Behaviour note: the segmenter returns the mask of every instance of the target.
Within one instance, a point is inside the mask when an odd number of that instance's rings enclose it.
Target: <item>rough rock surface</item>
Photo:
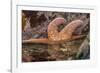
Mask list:
[[[47,32],[48,25],[53,19],[57,17],[61,17],[65,18],[67,22],[65,22],[67,23],[62,25],[64,26],[59,26],[59,31],[65,26],[72,21],[78,19],[82,20],[84,23],[84,25],[76,30],[73,34],[83,34],[87,36],[89,37],[87,37],[77,40],[66,42],[62,44],[55,48],[59,48],[59,50],[55,50],[51,45],[45,44],[22,44],[22,61],[25,62],[30,62],[43,61],[47,61],[64,60],[72,60],[89,59],[90,57],[90,50],[89,39],[91,38],[87,35],[89,35],[90,25],[90,14],[88,13],[79,13],[63,12],[54,12],[38,11],[27,11],[23,10],[22,13],[23,13],[22,17],[24,17],[24,19],[22,23],[22,25],[25,29],[22,32],[22,38],[23,40],[33,38],[44,38],[48,37]]]

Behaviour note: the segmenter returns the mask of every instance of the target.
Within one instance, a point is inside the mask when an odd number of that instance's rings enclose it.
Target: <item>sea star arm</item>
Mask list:
[[[72,40],[74,40],[82,38],[86,36],[87,35],[73,35],[71,39]]]
[[[60,40],[59,35],[58,29],[58,25],[64,24],[66,21],[64,18],[60,17],[56,18],[51,22],[50,23],[48,26],[48,39],[52,41],[55,41]]]
[[[59,33],[60,38],[65,39],[65,40],[73,39],[71,38],[74,31],[80,26],[83,24],[83,21],[80,20],[75,20],[73,21],[67,25],[61,30],[61,32]],[[74,37],[73,37],[74,38]],[[75,37],[76,38],[76,37]],[[78,38],[78,37],[77,38]]]
[[[32,38],[28,40],[23,40],[22,43],[42,43],[46,44],[50,42],[49,41],[47,38],[42,38],[36,39]]]

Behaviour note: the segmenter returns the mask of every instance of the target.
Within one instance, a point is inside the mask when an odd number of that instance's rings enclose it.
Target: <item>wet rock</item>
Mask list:
[[[89,40],[89,34],[88,34],[86,39],[84,40],[79,48],[79,50],[76,56],[77,60],[78,58],[81,59],[89,59],[90,57],[90,46],[88,38]]]

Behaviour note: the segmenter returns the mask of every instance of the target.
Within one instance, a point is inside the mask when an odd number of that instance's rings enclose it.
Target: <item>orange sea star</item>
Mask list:
[[[75,20],[70,23],[63,28],[59,33],[57,29],[59,28],[57,26],[61,24],[65,24],[66,22],[67,21],[63,18],[61,17],[57,17],[59,18],[56,18],[51,22],[50,23],[48,26],[48,38],[42,38],[36,39],[32,38],[28,40],[23,40],[22,43],[38,43],[51,44],[56,44],[61,43],[65,41],[69,41],[73,40],[78,39],[84,36],[85,35],[77,35],[77,36],[72,34],[76,29],[78,27],[82,25],[83,23],[83,21],[79,20]]]

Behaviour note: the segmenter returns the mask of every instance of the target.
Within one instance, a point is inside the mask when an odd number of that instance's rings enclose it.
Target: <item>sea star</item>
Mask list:
[[[63,28],[59,33],[57,29],[59,28],[57,26],[61,24],[63,24],[67,21],[63,18],[61,17],[57,17],[59,18],[56,18],[51,22],[50,23],[48,26],[48,38],[42,38],[36,39],[32,38],[28,40],[23,40],[22,43],[38,43],[51,44],[57,44],[61,43],[65,41],[69,41],[81,38],[82,37],[84,37],[84,35],[75,35],[71,34],[76,30],[76,28],[82,25],[83,23],[83,21],[79,20],[75,20],[70,23]]]

